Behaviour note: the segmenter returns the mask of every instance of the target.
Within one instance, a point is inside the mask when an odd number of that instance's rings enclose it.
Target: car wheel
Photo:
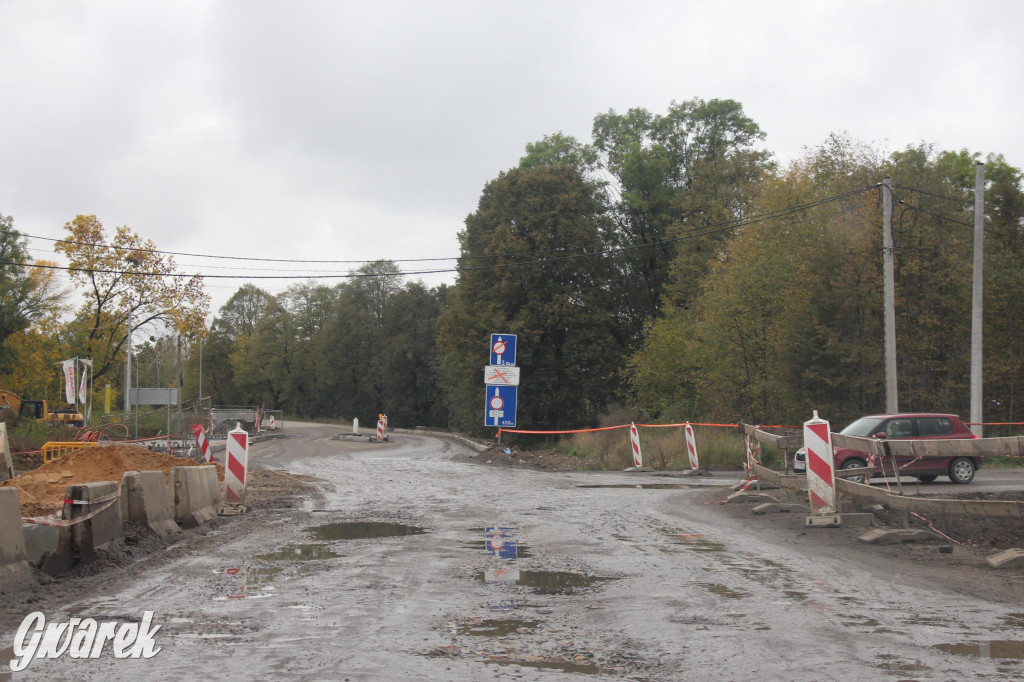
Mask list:
[[[856,458],[852,458],[845,461],[841,467],[843,470],[848,469],[861,468],[867,466],[865,461]],[[866,483],[866,477],[862,476],[853,476],[845,479],[859,483]]]
[[[967,458],[959,457],[953,459],[949,467],[949,477],[952,482],[958,484],[966,484],[973,480],[975,474],[976,468],[973,461]]]
[[[922,475],[918,476],[918,480],[922,483],[931,483],[935,481],[938,475]]]

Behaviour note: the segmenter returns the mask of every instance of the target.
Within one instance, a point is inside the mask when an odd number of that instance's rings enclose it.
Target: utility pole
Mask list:
[[[124,418],[127,423],[130,413],[131,372],[132,340],[132,322],[131,313],[128,314],[128,325],[126,363],[125,378],[124,401]]]
[[[970,411],[971,431],[980,438],[983,434],[983,376],[983,278],[984,256],[984,164],[978,161],[976,169],[974,224],[972,311],[970,403]]]
[[[898,404],[895,323],[894,284],[894,245],[892,233],[892,217],[893,201],[891,177],[887,175],[882,180],[883,218],[883,259],[884,281],[884,338],[886,397],[886,413],[893,414],[899,411]]]

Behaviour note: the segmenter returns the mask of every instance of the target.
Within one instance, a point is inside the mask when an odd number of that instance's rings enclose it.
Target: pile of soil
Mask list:
[[[18,489],[22,516],[37,516],[61,511],[68,485],[104,481],[116,481],[119,485],[125,471],[162,471],[167,478],[171,468],[179,466],[196,466],[204,463],[192,459],[176,457],[135,446],[115,445],[111,446],[87,447],[72,451],[62,457],[0,484]],[[223,467],[217,464],[219,480],[223,480]]]

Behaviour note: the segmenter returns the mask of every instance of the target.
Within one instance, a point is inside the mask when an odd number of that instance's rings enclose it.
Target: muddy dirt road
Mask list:
[[[38,660],[13,679],[548,680],[612,677],[641,680],[1023,679],[1024,594],[988,599],[923,581],[911,570],[891,570],[882,558],[860,561],[855,550],[820,549],[803,535],[762,532],[742,516],[722,513],[711,505],[709,487],[736,483],[730,478],[679,479],[622,473],[556,473],[484,466],[468,460],[465,446],[425,436],[393,435],[389,444],[344,443],[330,438],[337,428],[289,424],[290,438],[252,446],[253,463],[315,478],[315,491],[297,508],[259,509],[99,579],[73,602],[34,604],[52,621],[74,616],[138,621],[144,611],[154,611],[160,652],[154,659]],[[3,646],[10,644],[16,622],[3,621]],[[1010,648],[1006,658],[983,657],[1002,646]]]

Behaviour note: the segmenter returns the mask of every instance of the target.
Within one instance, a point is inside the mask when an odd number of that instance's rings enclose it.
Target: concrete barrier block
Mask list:
[[[8,480],[14,478],[14,474],[6,423],[0,420],[0,481]]]
[[[0,493],[0,591],[8,591],[18,589],[32,582],[32,574],[28,564],[21,521],[18,491],[13,488],[1,488]]]
[[[1016,548],[1011,548],[998,553],[986,559],[986,561],[990,567],[998,569],[1005,568],[1024,568],[1024,549]]]
[[[860,536],[857,540],[870,544],[903,544],[915,542],[944,542],[944,539],[937,535],[928,531],[912,529],[880,529],[871,530]]]
[[[29,563],[49,575],[57,576],[69,569],[71,565],[71,528],[32,524],[24,524],[22,528]]]
[[[729,495],[726,499],[726,503],[735,503],[739,502],[746,503],[776,503],[778,500],[768,495],[756,492],[747,491],[745,492],[736,492]]]
[[[70,520],[87,517],[101,509],[96,515],[71,526],[71,554],[78,557],[81,562],[90,562],[98,558],[98,552],[117,542],[123,541],[124,535],[120,504],[116,498],[107,506],[113,496],[118,495],[118,482],[108,481],[71,485],[67,487],[66,499],[84,502],[87,504],[65,504],[63,517]]]
[[[171,487],[173,492],[175,520],[183,528],[196,527],[217,516],[220,500],[219,483],[217,477],[216,467],[212,465],[176,467],[171,469]]]
[[[159,535],[164,536],[179,533],[181,529],[175,521],[175,510],[172,497],[165,482],[164,474],[160,471],[126,471],[123,476],[121,486],[121,512],[124,520],[145,525]]]
[[[810,508],[806,505],[785,503],[762,503],[752,508],[752,513],[756,514],[775,513],[795,513],[808,512]]]

